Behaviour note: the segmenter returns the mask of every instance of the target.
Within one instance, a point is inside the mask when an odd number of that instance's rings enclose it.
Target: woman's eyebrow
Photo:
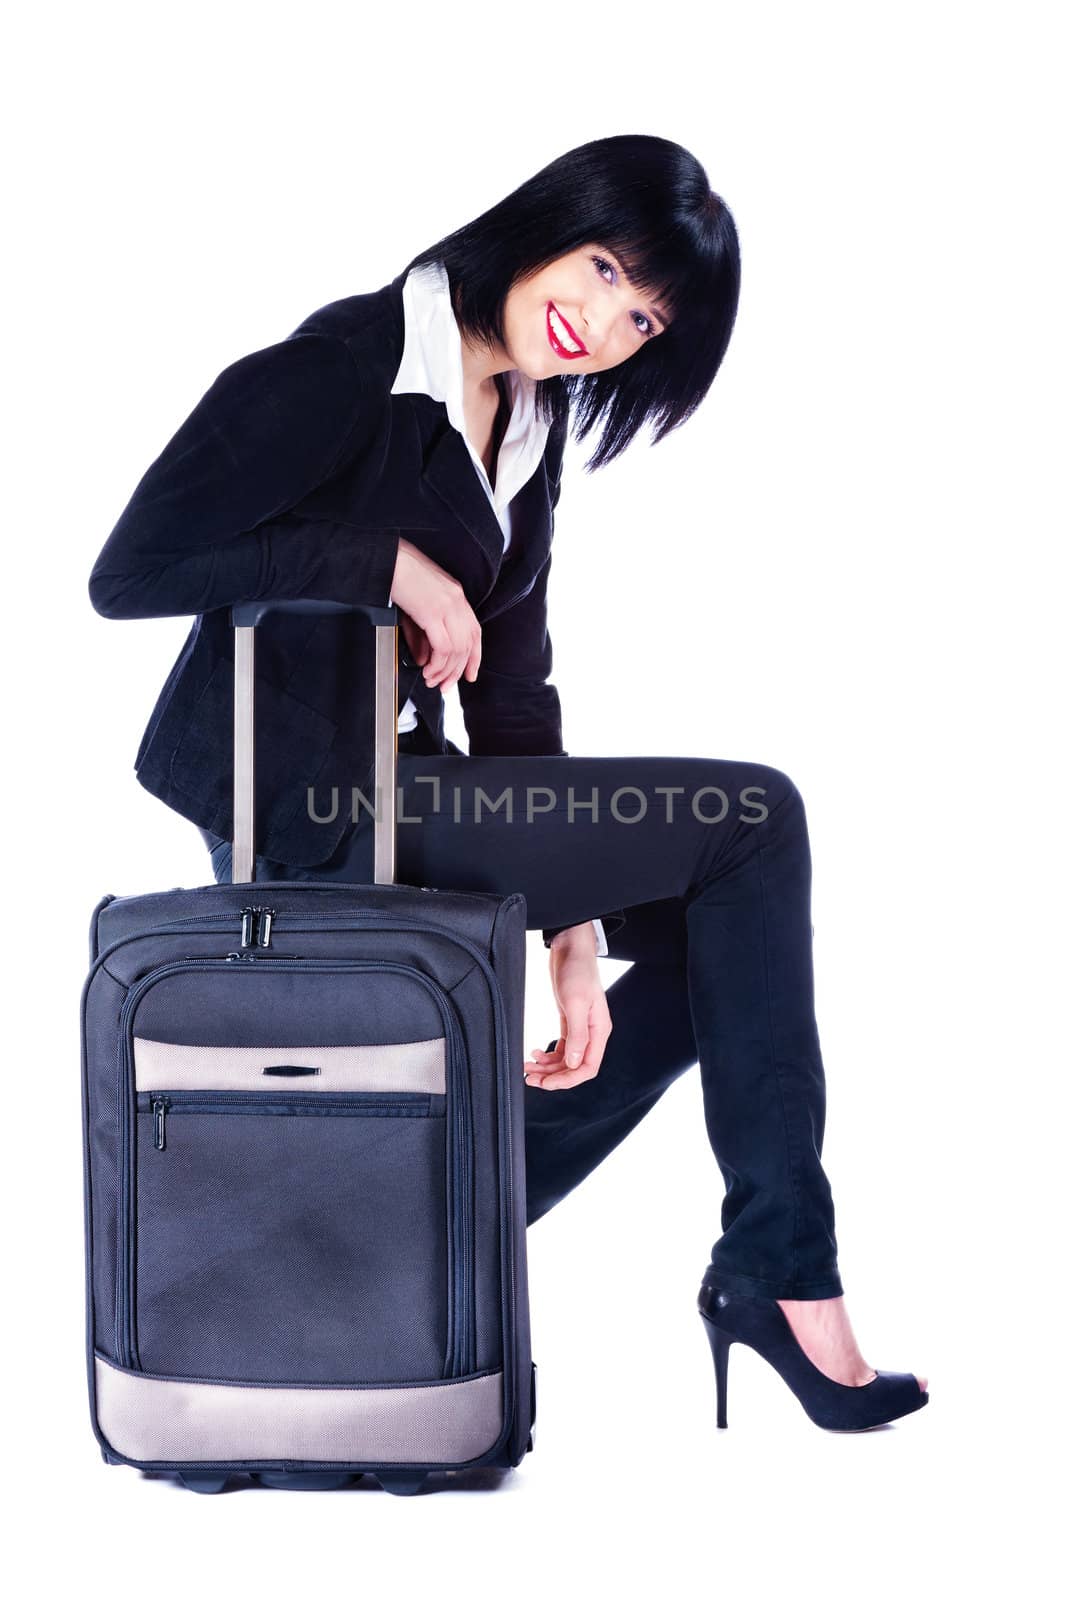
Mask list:
[[[652,310],[655,314],[660,324],[661,331],[666,331],[668,324],[657,304],[653,302],[649,302]],[[619,264],[628,285],[635,293],[639,292],[636,288],[629,276]]]
[[[655,314],[660,324],[661,331],[665,331],[668,326],[668,324],[657,304],[650,302],[651,309]]]

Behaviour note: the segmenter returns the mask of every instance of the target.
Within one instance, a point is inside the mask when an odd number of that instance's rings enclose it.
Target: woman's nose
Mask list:
[[[598,358],[604,346],[606,334],[604,325],[605,319],[594,312],[587,314],[583,313],[580,320],[575,326],[575,330],[591,357]]]

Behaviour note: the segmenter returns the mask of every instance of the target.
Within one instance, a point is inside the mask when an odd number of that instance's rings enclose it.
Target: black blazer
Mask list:
[[[546,615],[546,590],[566,424],[552,426],[541,463],[511,504],[513,539],[505,561],[501,530],[461,435],[448,421],[445,404],[422,394],[390,395],[404,346],[403,272],[377,291],[340,299],[316,310],[282,342],[241,358],[223,371],[141,480],[94,564],[89,582],[90,602],[106,618],[197,615],[158,698],[134,761],[141,785],[194,822],[232,840],[233,642],[227,607],[269,595],[388,603],[399,537],[409,539],[458,580],[482,625],[483,656],[476,683],[458,683],[471,755],[565,754]],[[350,823],[352,786],[373,797],[373,629],[357,614],[318,617],[273,613],[256,630],[256,848],[269,859],[307,867],[327,860]],[[441,752],[446,751],[441,690],[428,689],[401,636],[398,704],[410,694]],[[334,784],[341,790],[337,819],[326,825],[308,816],[308,788],[319,815],[330,812]]]

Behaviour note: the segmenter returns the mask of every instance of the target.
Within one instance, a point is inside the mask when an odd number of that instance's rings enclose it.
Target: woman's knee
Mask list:
[[[709,759],[699,761],[701,786],[699,804],[713,812],[716,802],[722,810],[728,803],[744,821],[761,820],[785,806],[803,806],[802,797],[794,780],[784,770],[762,763]]]
[[[792,777],[781,769],[763,764],[758,764],[749,768],[750,775],[748,787],[753,790],[759,788],[763,790],[765,796],[764,803],[771,812],[787,804],[803,805],[802,797],[799,789]]]

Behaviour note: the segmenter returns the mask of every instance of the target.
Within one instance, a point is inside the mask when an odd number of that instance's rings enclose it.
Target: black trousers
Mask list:
[[[759,764],[684,757],[468,757],[451,744],[448,755],[424,753],[418,734],[401,736],[398,757],[397,880],[415,885],[526,895],[530,930],[558,926],[622,911],[626,924],[608,937],[611,956],[634,963],[606,990],[613,1026],[597,1077],[553,1092],[526,1086],[527,1223],[546,1214],[604,1160],[683,1072],[699,1063],[707,1135],[725,1184],[720,1235],[711,1248],[707,1282],[768,1298],[813,1299],[841,1295],[831,1192],[821,1161],[825,1114],[825,1085],[813,1000],[809,843],[802,797],[784,772]],[[358,818],[328,862],[300,869],[257,857],[256,877],[373,882],[373,795],[336,793],[308,796],[316,815],[353,806]],[[230,843],[203,829],[217,882],[230,877]]]

